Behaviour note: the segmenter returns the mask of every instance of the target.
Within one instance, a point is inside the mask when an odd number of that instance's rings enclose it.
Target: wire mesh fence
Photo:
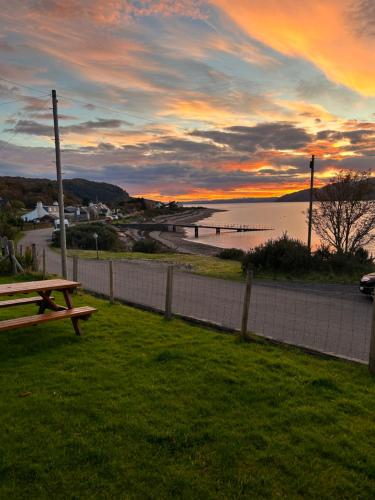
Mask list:
[[[360,297],[358,292],[350,286],[337,286],[315,287],[311,289],[289,286],[264,286],[258,285],[253,288],[250,307],[248,329],[268,338],[332,355],[359,361],[367,361],[369,356],[372,314],[371,301],[365,297]]]
[[[263,337],[335,356],[367,363],[369,358],[372,323],[371,299],[360,295],[356,287],[348,285],[315,285],[264,283],[256,281],[252,283],[250,304],[248,309],[247,330]],[[110,270],[109,261],[79,259],[76,277],[85,290],[111,297],[111,270],[113,279],[113,297],[118,300],[163,312],[166,310],[168,286],[171,297],[171,310],[174,315],[201,321],[235,331],[240,331],[244,316],[245,283],[202,276],[177,269],[174,270],[172,282],[168,285],[167,274],[168,265],[160,263],[135,262],[123,260],[114,261]],[[61,274],[60,256],[56,253],[48,250],[45,257],[46,274]],[[68,259],[68,278],[74,279],[72,259]],[[37,251],[40,260],[42,249]]]

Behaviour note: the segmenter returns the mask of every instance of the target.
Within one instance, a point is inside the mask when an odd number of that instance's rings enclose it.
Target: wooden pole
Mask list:
[[[309,253],[311,253],[311,243],[312,223],[312,219],[313,197],[314,175],[314,169],[315,157],[313,154],[310,163],[311,174],[310,183],[310,191],[309,196],[310,194],[309,204],[308,225],[308,242],[307,244]]]
[[[373,375],[375,375],[375,296],[373,296],[372,318],[371,331],[370,345],[369,362],[369,372]]]
[[[73,257],[73,281],[77,282],[78,280],[78,257],[79,256],[75,255]]]
[[[8,250],[11,263],[12,267],[12,272],[13,274],[17,274],[17,265],[15,256],[14,243],[12,240],[8,240]]]
[[[172,307],[173,285],[173,267],[174,266],[170,265],[167,270],[166,290],[165,309],[165,315],[166,319],[171,319],[172,317]]]
[[[23,245],[20,245],[19,248],[19,256],[22,257],[23,253]]]
[[[7,250],[9,249],[7,249],[5,237],[0,237],[0,241],[1,251],[2,256],[6,256],[8,255]]]
[[[45,248],[43,248],[42,257],[43,276],[44,280],[46,277],[46,252]]]
[[[109,262],[109,289],[110,303],[114,304],[114,277],[113,262],[111,259]]]
[[[32,270],[35,272],[39,271],[38,270],[38,260],[36,246],[33,242],[32,247]]]
[[[63,277],[67,280],[67,260],[66,241],[65,220],[64,201],[63,186],[62,175],[59,130],[57,101],[56,90],[52,90],[53,119],[54,121],[55,149],[58,195],[59,211],[60,227],[60,239],[61,255],[62,273]]]
[[[247,329],[249,314],[250,301],[251,297],[251,292],[253,276],[253,271],[248,269],[246,276],[245,290],[244,294],[243,307],[242,315],[241,330],[241,337],[248,339],[247,334]]]

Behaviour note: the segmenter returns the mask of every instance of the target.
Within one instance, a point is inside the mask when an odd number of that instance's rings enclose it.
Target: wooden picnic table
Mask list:
[[[81,335],[81,330],[78,321],[80,319],[86,320],[97,310],[91,306],[73,307],[72,293],[81,285],[77,282],[61,279],[52,279],[50,280],[32,281],[7,284],[0,285],[0,297],[17,295],[22,294],[26,295],[31,294],[38,294],[30,297],[18,298],[7,300],[0,300],[0,308],[3,308],[34,303],[39,306],[38,314],[34,315],[0,321],[0,331],[13,329],[35,325],[49,321],[71,318],[76,335]],[[53,291],[58,291],[63,293],[66,305],[58,305],[52,295]],[[46,310],[52,310],[46,314]]]

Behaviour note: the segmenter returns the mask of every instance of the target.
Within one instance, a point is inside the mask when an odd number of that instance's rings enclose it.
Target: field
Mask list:
[[[375,379],[370,377],[365,366],[311,356],[296,349],[279,347],[259,342],[246,343],[234,336],[190,325],[180,320],[165,321],[163,317],[82,294],[75,298],[76,304],[96,306],[100,311],[84,324],[85,337],[75,338],[70,322],[58,322],[37,327],[2,333],[0,339],[0,479],[0,498],[29,499],[118,499],[135,499],[324,498],[375,498]],[[16,313],[2,310],[1,319]]]

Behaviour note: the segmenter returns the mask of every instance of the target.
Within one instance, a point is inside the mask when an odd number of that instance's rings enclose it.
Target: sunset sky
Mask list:
[[[310,155],[315,152],[317,185],[324,183],[340,168],[368,169],[375,166],[375,0],[11,0],[0,0],[0,108],[1,114],[0,175],[16,175],[53,178],[55,174],[50,91],[55,88],[58,92],[64,176],[111,182],[126,189],[130,194],[165,200],[182,200],[275,196],[307,187]]]

